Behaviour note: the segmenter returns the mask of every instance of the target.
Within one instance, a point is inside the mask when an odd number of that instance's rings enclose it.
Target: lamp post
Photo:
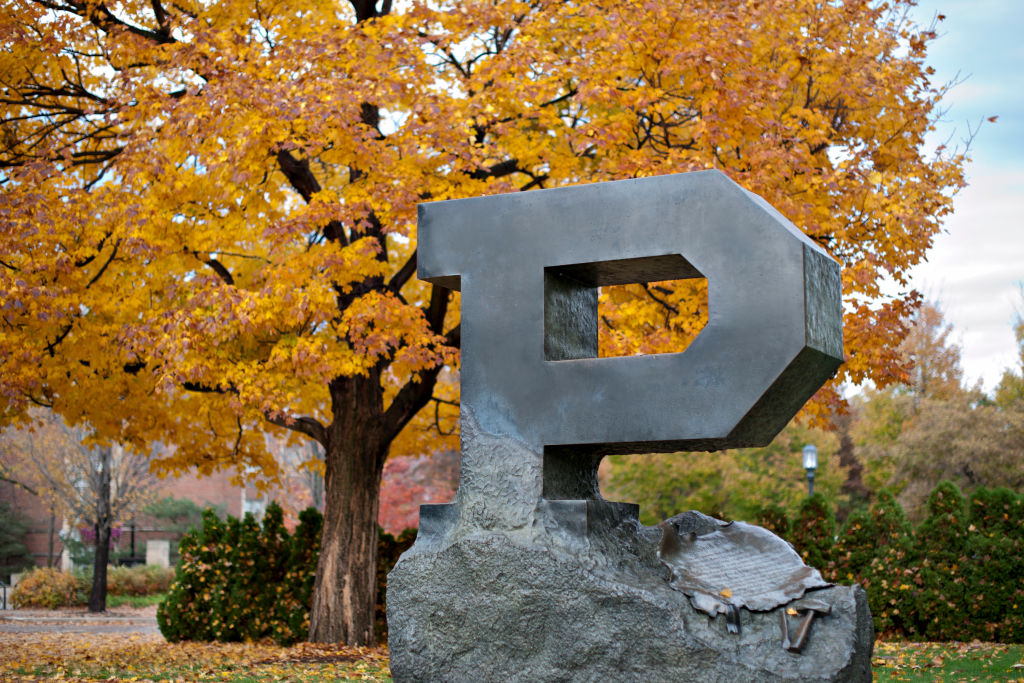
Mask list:
[[[817,465],[817,456],[818,454],[816,446],[812,444],[804,445],[803,452],[803,465],[807,473],[808,487],[808,496],[813,496],[813,488],[815,472]]]

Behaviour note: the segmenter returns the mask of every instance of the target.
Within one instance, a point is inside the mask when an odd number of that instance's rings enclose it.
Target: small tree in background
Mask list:
[[[50,410],[37,409],[32,412],[34,422],[21,428],[4,430],[0,439],[0,472],[38,495],[68,521],[84,524],[95,548],[92,584],[88,605],[91,612],[102,612],[106,606],[106,575],[113,532],[117,522],[131,518],[139,500],[157,488],[158,480],[150,471],[148,454],[134,452],[119,445],[90,443],[86,429],[71,426]]]

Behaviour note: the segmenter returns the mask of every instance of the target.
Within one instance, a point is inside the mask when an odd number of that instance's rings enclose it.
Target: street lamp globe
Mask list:
[[[803,449],[803,465],[807,473],[808,487],[808,496],[812,496],[815,471],[817,467],[817,460],[818,452],[816,446],[812,444],[806,444]]]
[[[809,470],[813,470],[817,468],[817,460],[818,452],[816,446],[812,444],[804,445],[803,452],[803,467]]]

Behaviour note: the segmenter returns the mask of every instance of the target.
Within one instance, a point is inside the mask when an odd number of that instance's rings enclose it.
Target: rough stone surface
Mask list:
[[[711,618],[692,608],[684,594],[669,587],[667,570],[654,556],[661,531],[627,519],[604,529],[591,528],[590,537],[575,544],[544,526],[545,511],[537,510],[537,525],[511,533],[481,531],[450,534],[446,543],[417,545],[403,556],[389,577],[388,610],[392,673],[396,681],[778,681],[869,681],[873,633],[865,595],[860,587],[831,587],[807,593],[832,605],[832,614],[816,618],[802,654],[783,650],[778,610],[767,612],[740,611],[741,634],[727,634],[724,617]]]

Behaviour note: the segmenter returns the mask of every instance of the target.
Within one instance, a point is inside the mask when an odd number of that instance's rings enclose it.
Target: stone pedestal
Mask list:
[[[689,598],[669,585],[669,571],[656,556],[661,531],[635,521],[635,506],[593,501],[542,501],[531,523],[511,532],[461,529],[456,506],[424,506],[420,540],[402,557],[388,578],[388,611],[392,674],[397,681],[871,681],[872,624],[864,591],[860,587],[834,586],[807,593],[832,607],[830,615],[815,618],[804,650],[798,654],[783,649],[780,608],[762,613],[740,609],[740,634],[728,634],[725,616],[710,617],[692,607]]]

